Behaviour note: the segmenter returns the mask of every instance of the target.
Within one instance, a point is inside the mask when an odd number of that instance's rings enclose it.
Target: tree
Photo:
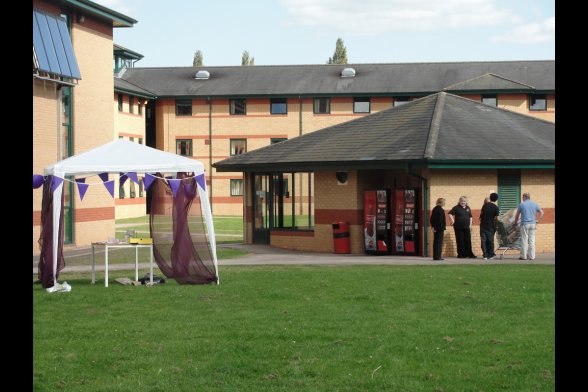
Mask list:
[[[193,64],[193,66],[203,66],[203,55],[201,51],[199,50],[197,50],[194,55]]]
[[[346,48],[341,38],[338,38],[336,42],[336,46],[335,51],[333,55],[333,57],[329,57],[327,64],[347,64],[348,61]]]
[[[242,55],[242,61],[241,65],[244,66],[254,66],[254,57],[250,57],[249,52],[246,50],[245,50]]]

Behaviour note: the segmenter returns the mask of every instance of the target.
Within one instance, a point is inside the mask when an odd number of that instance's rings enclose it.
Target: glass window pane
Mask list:
[[[271,99],[271,114],[287,114],[287,99],[283,98],[275,98]]]
[[[484,94],[480,97],[482,98],[482,103],[483,103],[490,106],[497,107],[497,96],[494,94]]]
[[[243,154],[246,150],[246,139],[231,139],[230,142],[230,156]]]
[[[547,110],[547,98],[546,94],[531,94],[530,97],[530,110]]]
[[[192,100],[177,100],[175,101],[176,105],[176,115],[179,116],[191,116],[192,114]]]
[[[235,115],[245,115],[246,113],[246,100],[244,99],[234,99],[230,100],[230,114]]]
[[[370,113],[370,100],[368,96],[368,98],[362,97],[358,97],[360,98],[354,98],[354,110],[353,108],[354,113]]]

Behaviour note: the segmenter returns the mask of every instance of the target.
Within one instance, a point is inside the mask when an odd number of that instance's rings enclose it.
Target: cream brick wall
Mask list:
[[[446,200],[445,209],[446,213],[454,206],[458,204],[459,197],[463,195],[468,197],[468,203],[472,209],[474,227],[472,231],[472,250],[481,257],[481,250],[479,232],[479,215],[484,199],[492,191],[498,191],[498,178],[496,170],[431,170],[425,174],[429,179],[430,195],[429,199],[428,218],[431,210],[435,205],[436,199],[443,196]],[[553,170],[522,170],[521,175],[521,192],[531,192],[531,198],[537,202],[546,212],[552,215],[555,207],[554,178]],[[555,252],[554,232],[555,224],[547,221],[539,225],[536,237],[536,252]],[[449,225],[450,220],[447,218],[448,227],[445,233],[443,255],[451,257],[457,255],[454,232]],[[432,256],[432,244],[433,240],[432,233],[428,226],[428,254]],[[494,245],[499,246],[496,239]]]
[[[59,126],[60,104],[58,106],[56,84],[51,82],[33,79],[33,174],[44,174],[44,167],[53,163],[58,159],[57,148],[57,141]],[[33,195],[32,207],[33,211],[33,231],[32,235],[33,249],[34,254],[39,252],[38,240],[40,233],[40,216],[42,197],[42,187],[37,189],[32,189]]]

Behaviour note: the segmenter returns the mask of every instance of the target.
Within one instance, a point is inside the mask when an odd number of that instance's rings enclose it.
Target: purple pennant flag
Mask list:
[[[181,179],[168,179],[168,181],[173,193],[174,198],[175,197],[179,188],[180,182],[181,184]]]
[[[139,184],[138,177],[136,172],[128,172],[127,175],[131,180],[137,184]]]
[[[114,180],[110,180],[112,181],[107,181],[103,183],[106,188],[113,198],[114,198]]]
[[[206,185],[205,176],[206,175],[202,174],[195,177],[195,178],[199,186],[204,190],[206,190]]]
[[[52,184],[52,191],[55,192],[55,191],[63,181],[63,178],[58,177],[54,176],[53,175]]]
[[[33,189],[36,189],[42,186],[44,182],[44,178],[42,175],[34,174],[33,175],[33,184],[32,182]]]
[[[108,173],[106,172],[102,173],[100,173],[99,176],[101,178],[103,182],[107,182],[109,179]]]
[[[120,186],[124,185],[124,184],[128,178],[129,177],[125,174],[124,174],[120,176]]]
[[[83,199],[87,190],[89,186],[88,184],[85,184],[85,178],[80,178],[82,179],[75,179],[77,187],[79,192],[80,198],[80,200],[84,200]]]
[[[149,188],[152,183],[152,182],[156,180],[156,177],[148,173],[146,173],[144,179],[144,187],[146,192],[148,188]]]

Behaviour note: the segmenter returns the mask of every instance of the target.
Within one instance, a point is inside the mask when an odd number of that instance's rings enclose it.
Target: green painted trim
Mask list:
[[[437,92],[394,93],[387,92],[385,93],[357,93],[349,92],[347,93],[331,93],[309,94],[300,94],[296,93],[292,94],[242,94],[220,95],[213,95],[209,94],[203,95],[161,95],[157,98],[166,99],[198,99],[215,98],[226,99],[249,98],[300,98],[304,99],[321,98],[346,97],[352,98],[355,97],[387,97],[391,98],[403,96],[411,96],[409,97],[419,96],[416,98],[423,98]]]
[[[117,12],[108,8],[87,0],[64,0],[68,4],[80,8],[113,21],[115,26],[120,27],[132,27],[138,21],[125,15]]]
[[[468,163],[451,163],[429,163],[428,168],[433,169],[555,169],[555,163],[525,163],[517,162],[475,163],[476,162]]]

